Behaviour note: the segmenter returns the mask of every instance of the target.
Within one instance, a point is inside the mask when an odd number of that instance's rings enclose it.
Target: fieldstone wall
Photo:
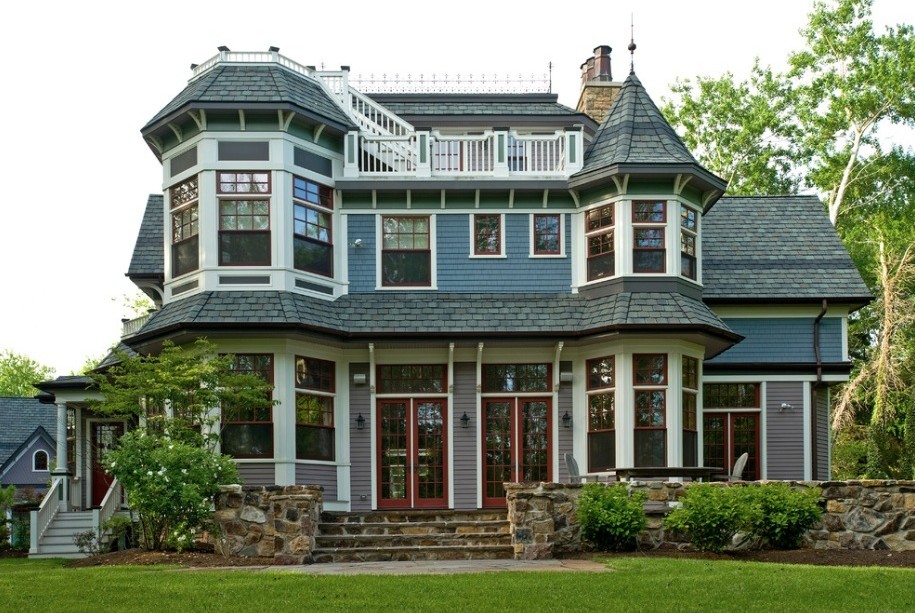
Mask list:
[[[315,535],[323,506],[323,488],[319,486],[249,486],[231,485],[221,487],[221,493],[216,497],[214,519],[221,529],[216,541],[216,551],[224,555],[250,557],[273,557],[275,562],[282,564],[300,564],[310,562],[315,543]]]
[[[915,550],[915,481],[870,480],[841,482],[789,482],[795,488],[815,487],[820,490],[824,512],[821,522],[805,534],[805,547],[821,549],[835,548],[854,549]],[[577,514],[577,500],[584,485],[577,484],[536,483],[505,484],[512,541],[517,559],[545,559],[589,550],[589,544],[581,540]],[[677,535],[664,533],[663,518],[688,488],[689,484],[674,482],[636,482],[629,483],[630,490],[644,490],[649,498],[645,506],[649,524],[638,538],[641,548],[688,548],[690,543],[678,540]],[[749,485],[740,481],[732,484],[720,483],[721,487]]]

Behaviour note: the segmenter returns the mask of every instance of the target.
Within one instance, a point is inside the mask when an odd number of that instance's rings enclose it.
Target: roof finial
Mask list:
[[[631,40],[628,49],[631,55],[630,74],[634,74],[634,53],[636,49],[636,45],[634,41],[634,20],[632,12],[631,14]]]

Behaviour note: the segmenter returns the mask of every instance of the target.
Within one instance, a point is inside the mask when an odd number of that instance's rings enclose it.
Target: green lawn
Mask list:
[[[915,611],[915,569],[816,567],[737,562],[663,559],[615,558],[608,573],[515,572],[437,576],[315,576],[278,571],[182,571],[161,567],[130,567],[65,569],[59,560],[0,560],[0,611],[20,612],[121,611],[154,611],[158,613],[189,611],[370,611],[525,611],[730,611],[804,611]]]

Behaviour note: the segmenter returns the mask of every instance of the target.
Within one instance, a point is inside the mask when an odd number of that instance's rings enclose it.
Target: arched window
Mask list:
[[[33,455],[33,471],[48,471],[49,467],[49,457],[47,452],[43,450],[37,450]]]

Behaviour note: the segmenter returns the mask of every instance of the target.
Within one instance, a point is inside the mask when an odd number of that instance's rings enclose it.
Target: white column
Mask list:
[[[57,430],[56,453],[56,464],[52,475],[62,480],[62,500],[60,509],[64,511],[69,510],[69,475],[67,463],[67,403],[59,402],[56,403],[57,411]]]

